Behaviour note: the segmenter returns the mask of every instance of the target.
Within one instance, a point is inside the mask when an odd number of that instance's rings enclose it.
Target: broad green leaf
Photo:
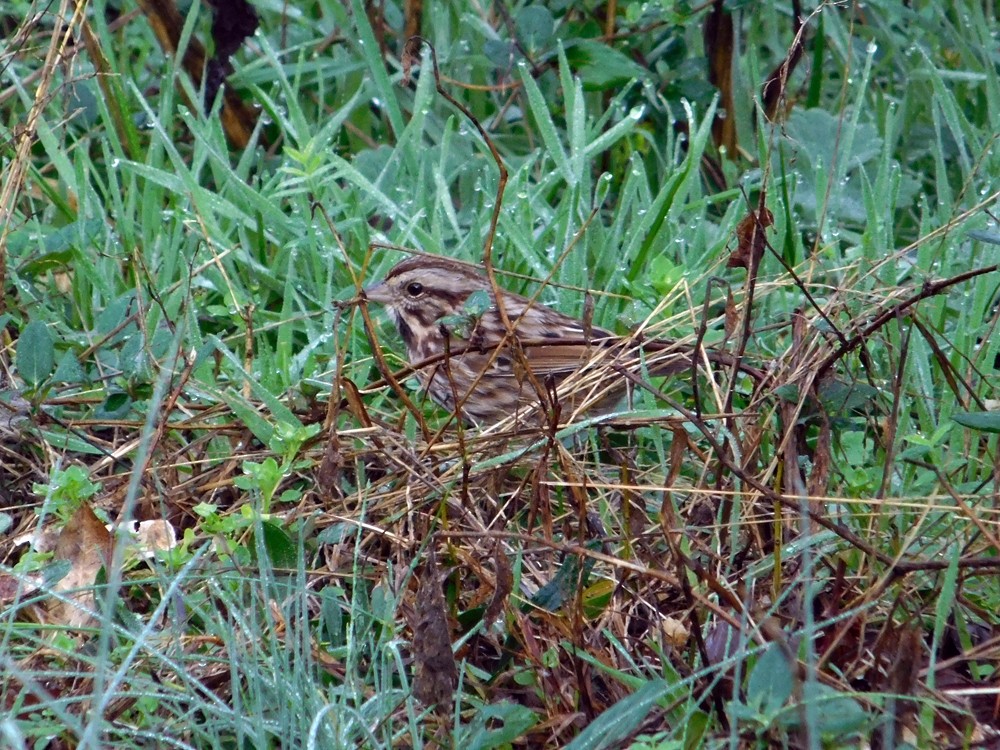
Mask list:
[[[286,530],[275,522],[264,520],[261,524],[263,546],[272,566],[279,569],[295,569],[297,558],[296,545]]]
[[[793,677],[788,660],[777,644],[772,643],[757,661],[747,681],[747,703],[765,717],[773,715],[779,711],[792,693],[793,685]]]
[[[515,16],[515,25],[521,42],[530,50],[539,50],[545,47],[552,37],[554,26],[554,20],[552,14],[545,6],[536,4],[523,7]]]
[[[952,415],[952,419],[959,424],[965,427],[983,432],[994,433],[1000,433],[1000,411],[987,411],[983,412],[960,412]]]
[[[47,326],[39,320],[28,322],[18,339],[16,351],[18,372],[25,381],[34,386],[46,379],[53,371],[55,364],[54,342]]]
[[[591,90],[602,90],[622,85],[634,79],[649,77],[649,71],[621,52],[603,43],[591,40],[579,40],[571,45],[567,45],[566,52],[567,57],[576,70],[586,89]]]

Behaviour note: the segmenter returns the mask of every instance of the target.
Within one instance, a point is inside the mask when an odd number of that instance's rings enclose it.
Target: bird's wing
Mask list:
[[[580,369],[602,352],[619,340],[602,331],[606,335],[602,338],[595,338],[589,341],[582,338],[555,343],[550,339],[519,339],[520,348],[507,344],[498,353],[495,347],[480,349],[470,346],[468,341],[458,341],[453,348],[453,359],[473,375],[512,377],[523,381],[528,367],[537,378],[564,375]]]

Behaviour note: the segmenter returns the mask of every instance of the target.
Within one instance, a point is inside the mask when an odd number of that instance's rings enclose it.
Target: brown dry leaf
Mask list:
[[[0,577],[0,605],[7,605],[14,601],[25,597],[37,591],[43,582],[43,576],[35,575],[20,577],[10,574],[2,573]]]
[[[341,396],[346,403],[346,407],[348,411],[358,422],[363,428],[371,427],[373,423],[367,412],[364,402],[357,387],[352,381],[347,378],[340,378]]]
[[[92,587],[98,572],[110,558],[112,539],[108,530],[86,503],[82,503],[59,535],[55,550],[55,559],[70,562],[69,572],[53,586],[55,592],[65,592],[65,598],[54,601],[50,606],[50,616],[54,622],[66,625],[73,630],[93,624],[94,594]]]
[[[247,38],[251,37],[259,26],[259,18],[254,6],[245,0],[209,0],[208,5],[212,8],[213,18],[211,34],[214,45],[215,59],[222,61],[227,60],[237,52]]]
[[[95,78],[102,93],[104,102],[109,111],[110,118],[120,143],[130,158],[136,157],[131,148],[133,141],[130,136],[127,120],[128,114],[123,110],[121,97],[117,95],[114,81],[117,75],[115,67],[111,64],[98,36],[87,19],[83,19],[80,28],[83,41],[90,61],[94,68]],[[62,293],[69,295],[71,291],[71,281],[67,275],[56,273],[54,277]],[[60,276],[68,281],[64,289],[60,282]]]
[[[688,445],[688,438],[686,430],[682,424],[679,423],[672,426],[671,446],[670,450],[669,469],[666,479],[667,486],[674,484],[680,476],[684,466],[684,462]]]
[[[712,11],[706,18],[703,27],[703,38],[709,66],[709,80],[720,92],[720,107],[712,128],[714,144],[720,148],[725,148],[730,158],[735,158],[737,153],[737,141],[735,123],[735,111],[732,84],[732,76],[734,41],[734,30],[732,17],[725,8],[722,0],[715,0]]]
[[[401,57],[401,63],[403,75],[402,84],[407,87],[412,79],[410,77],[413,66],[421,63],[421,51],[425,42],[420,36],[413,36],[407,39],[404,45]]]
[[[423,0],[405,0],[404,7],[404,14],[405,20],[403,37],[409,38],[419,34],[422,26],[423,12]]]
[[[498,541],[494,550],[494,562],[496,569],[496,581],[493,596],[483,616],[483,627],[484,631],[488,630],[501,612],[506,601],[513,588],[513,577],[509,562]]]
[[[341,471],[343,464],[343,458],[340,446],[340,439],[336,429],[330,429],[326,444],[321,462],[316,475],[317,484],[324,498],[332,498],[338,496],[340,492]]]
[[[30,545],[31,549],[37,552],[47,552],[54,551],[59,537],[59,532],[52,523],[41,528],[37,528],[33,530],[19,535],[12,540],[14,547],[26,544]]]
[[[727,340],[731,338],[739,331],[740,317],[739,310],[736,304],[734,296],[731,289],[727,293],[725,308],[724,328]]]
[[[774,224],[774,218],[770,210],[765,207],[755,213],[751,212],[739,222],[736,232],[738,244],[736,249],[730,256],[727,262],[727,268],[756,268],[766,247],[764,230]],[[760,200],[763,205],[763,193]]]
[[[812,456],[812,468],[807,481],[807,496],[812,497],[818,497],[827,495],[832,463],[832,431],[828,416],[823,412],[816,442],[816,446]]]
[[[690,636],[690,631],[682,621],[672,617],[667,617],[661,623],[660,628],[665,642],[677,649],[683,648],[686,644]]]
[[[177,538],[175,529],[168,521],[161,519],[154,519],[143,521],[134,521],[129,525],[128,532],[130,539],[129,549],[140,557],[147,559],[153,558],[156,552],[170,550],[177,546]]]
[[[458,677],[456,662],[453,654],[445,600],[441,589],[442,577],[437,565],[436,556],[431,549],[418,592],[416,606],[416,623],[414,627],[413,647],[415,663],[414,696],[426,706],[435,706],[439,713],[450,715]]]
[[[790,16],[793,20],[793,40],[785,58],[769,75],[763,84],[761,97],[765,116],[773,122],[779,113],[780,104],[787,99],[787,82],[802,57],[803,49],[803,28],[802,21],[803,15],[799,0],[792,0],[792,11]]]
[[[164,51],[171,55],[177,52],[183,36],[184,18],[173,0],[138,0],[138,4],[145,15],[151,29]],[[220,120],[228,140],[237,149],[245,148],[250,140],[258,118],[257,112],[242,100],[232,87],[223,87],[223,104],[220,114]],[[209,60],[204,45],[192,35],[187,41],[182,61],[183,68],[191,78],[197,90],[202,84],[205,72],[209,71],[210,78],[213,60]]]
[[[909,625],[900,627],[896,634],[894,651],[886,679],[888,693],[898,696],[893,702],[891,715],[894,726],[895,737],[913,736],[913,719],[918,707],[916,702],[903,699],[902,696],[916,696],[919,691],[918,681],[921,669],[926,663],[923,646],[923,635],[919,627]]]
[[[208,61],[205,73],[205,101],[208,106],[214,102],[219,91],[228,76],[232,74],[233,68],[230,58],[237,52],[247,38],[251,37],[259,25],[259,17],[253,6],[246,0],[209,0],[208,4],[212,10],[212,24],[211,33],[215,55]]]

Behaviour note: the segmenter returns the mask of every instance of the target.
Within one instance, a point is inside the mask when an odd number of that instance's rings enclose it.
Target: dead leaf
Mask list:
[[[343,458],[340,447],[340,439],[335,429],[331,429],[326,444],[323,457],[317,472],[317,484],[325,498],[332,498],[340,495],[340,481],[342,472]]]
[[[732,18],[729,12],[725,9],[723,0],[715,0],[712,11],[706,18],[703,27],[703,39],[709,67],[709,80],[720,92],[720,106],[712,127],[713,139],[717,147],[725,149],[730,158],[735,158],[737,153],[737,143],[735,123],[735,110],[732,86],[732,76],[734,41],[734,31]]]
[[[177,546],[176,532],[173,527],[168,521],[161,519],[154,519],[143,521],[132,521],[128,528],[128,532],[130,539],[129,550],[146,560],[155,557],[155,552],[169,550]],[[111,531],[111,527],[107,525],[109,532]]]
[[[791,16],[793,23],[793,41],[784,60],[769,74],[762,87],[762,100],[764,112],[768,120],[774,121],[779,112],[779,105],[787,99],[787,82],[802,56],[804,31],[802,20],[802,11],[799,0],[793,0]]]
[[[773,214],[763,205],[764,197],[762,193],[759,211],[749,213],[739,224],[736,231],[737,241],[737,248],[730,256],[727,262],[727,268],[734,268],[741,267],[747,269],[756,268],[763,254],[766,244],[766,236],[764,230],[774,224]]]
[[[416,623],[414,627],[413,647],[415,663],[415,671],[413,691],[416,698],[426,706],[435,706],[439,713],[450,715],[458,677],[456,662],[453,654],[446,605],[442,590],[442,576],[438,569],[436,557],[432,548],[429,556],[418,591],[416,606]]]
[[[208,62],[205,74],[205,93],[206,109],[210,108],[220,88],[226,79],[233,71],[230,59],[238,50],[246,39],[253,35],[259,25],[259,17],[253,6],[246,0],[209,0],[213,18],[211,32],[214,50],[214,55]]]
[[[23,598],[37,591],[44,582],[43,576],[36,574],[25,576],[17,576],[3,572],[0,576],[0,605],[6,605]]]
[[[507,598],[513,589],[513,577],[509,562],[502,549],[499,540],[494,548],[494,562],[496,569],[496,578],[493,596],[483,616],[483,629],[488,630],[502,611]]]
[[[404,7],[404,15],[405,19],[404,28],[404,38],[409,38],[418,35],[421,29],[423,16],[423,0],[405,0]]]
[[[138,4],[145,15],[152,31],[166,53],[174,54],[178,51],[183,35],[184,17],[177,8],[174,0],[139,0]],[[242,101],[232,87],[223,87],[223,107],[220,113],[220,121],[230,143],[237,149],[245,148],[253,134],[258,115],[251,106]],[[202,43],[193,35],[188,38],[181,64],[193,81],[195,91],[201,86],[205,77],[206,89],[210,81],[206,80],[211,76],[211,62]],[[209,70],[209,76],[204,76],[205,70]],[[187,98],[183,88],[181,96]],[[260,135],[260,139],[267,141],[264,135]]]
[[[413,66],[421,63],[421,50],[426,40],[418,36],[413,36],[408,38],[404,45],[401,57],[401,63],[403,75],[402,84],[408,86],[411,80],[411,73]]]
[[[811,470],[807,482],[807,497],[822,497],[827,495],[832,463],[832,430],[828,416],[823,412],[821,419],[819,430],[816,441],[816,446],[813,452],[811,464]]]
[[[94,596],[93,585],[100,569],[105,566],[110,558],[112,539],[106,527],[97,517],[89,505],[83,502],[59,534],[54,555],[54,559],[70,562],[69,572],[52,586],[54,592],[64,593],[64,597],[50,603],[49,611],[53,621],[67,626],[72,629],[82,628],[93,624]]]
[[[680,620],[671,617],[667,617],[661,622],[660,627],[664,641],[676,649],[684,648],[690,636],[690,632],[686,625]]]
[[[347,410],[358,422],[363,428],[371,427],[373,423],[367,411],[360,393],[356,385],[349,378],[341,378],[340,382],[341,394]]]
[[[725,308],[724,328],[727,340],[733,337],[739,330],[740,317],[739,310],[735,302],[735,299],[731,289],[727,293]]]

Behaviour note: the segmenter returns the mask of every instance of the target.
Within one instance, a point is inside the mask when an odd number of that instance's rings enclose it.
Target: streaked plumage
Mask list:
[[[586,332],[582,322],[517,294],[503,290],[504,307],[517,340],[507,335],[488,279],[472,265],[442,257],[422,255],[404,260],[389,271],[384,280],[364,290],[365,299],[385,305],[401,336],[411,365],[438,357],[415,373],[433,399],[452,411],[456,403],[465,421],[487,426],[517,412],[534,423],[543,403],[551,405],[553,396],[559,405],[560,421],[565,422],[579,408],[591,413],[612,410],[626,393],[629,380],[620,372],[623,368],[638,373],[644,365],[655,374],[677,373],[691,367],[691,357],[666,341],[643,345],[596,327]],[[488,295],[489,308],[476,318],[470,317],[464,307],[469,296],[480,289]],[[468,324],[455,325],[456,316]],[[440,322],[449,316],[453,319],[448,325]]]

